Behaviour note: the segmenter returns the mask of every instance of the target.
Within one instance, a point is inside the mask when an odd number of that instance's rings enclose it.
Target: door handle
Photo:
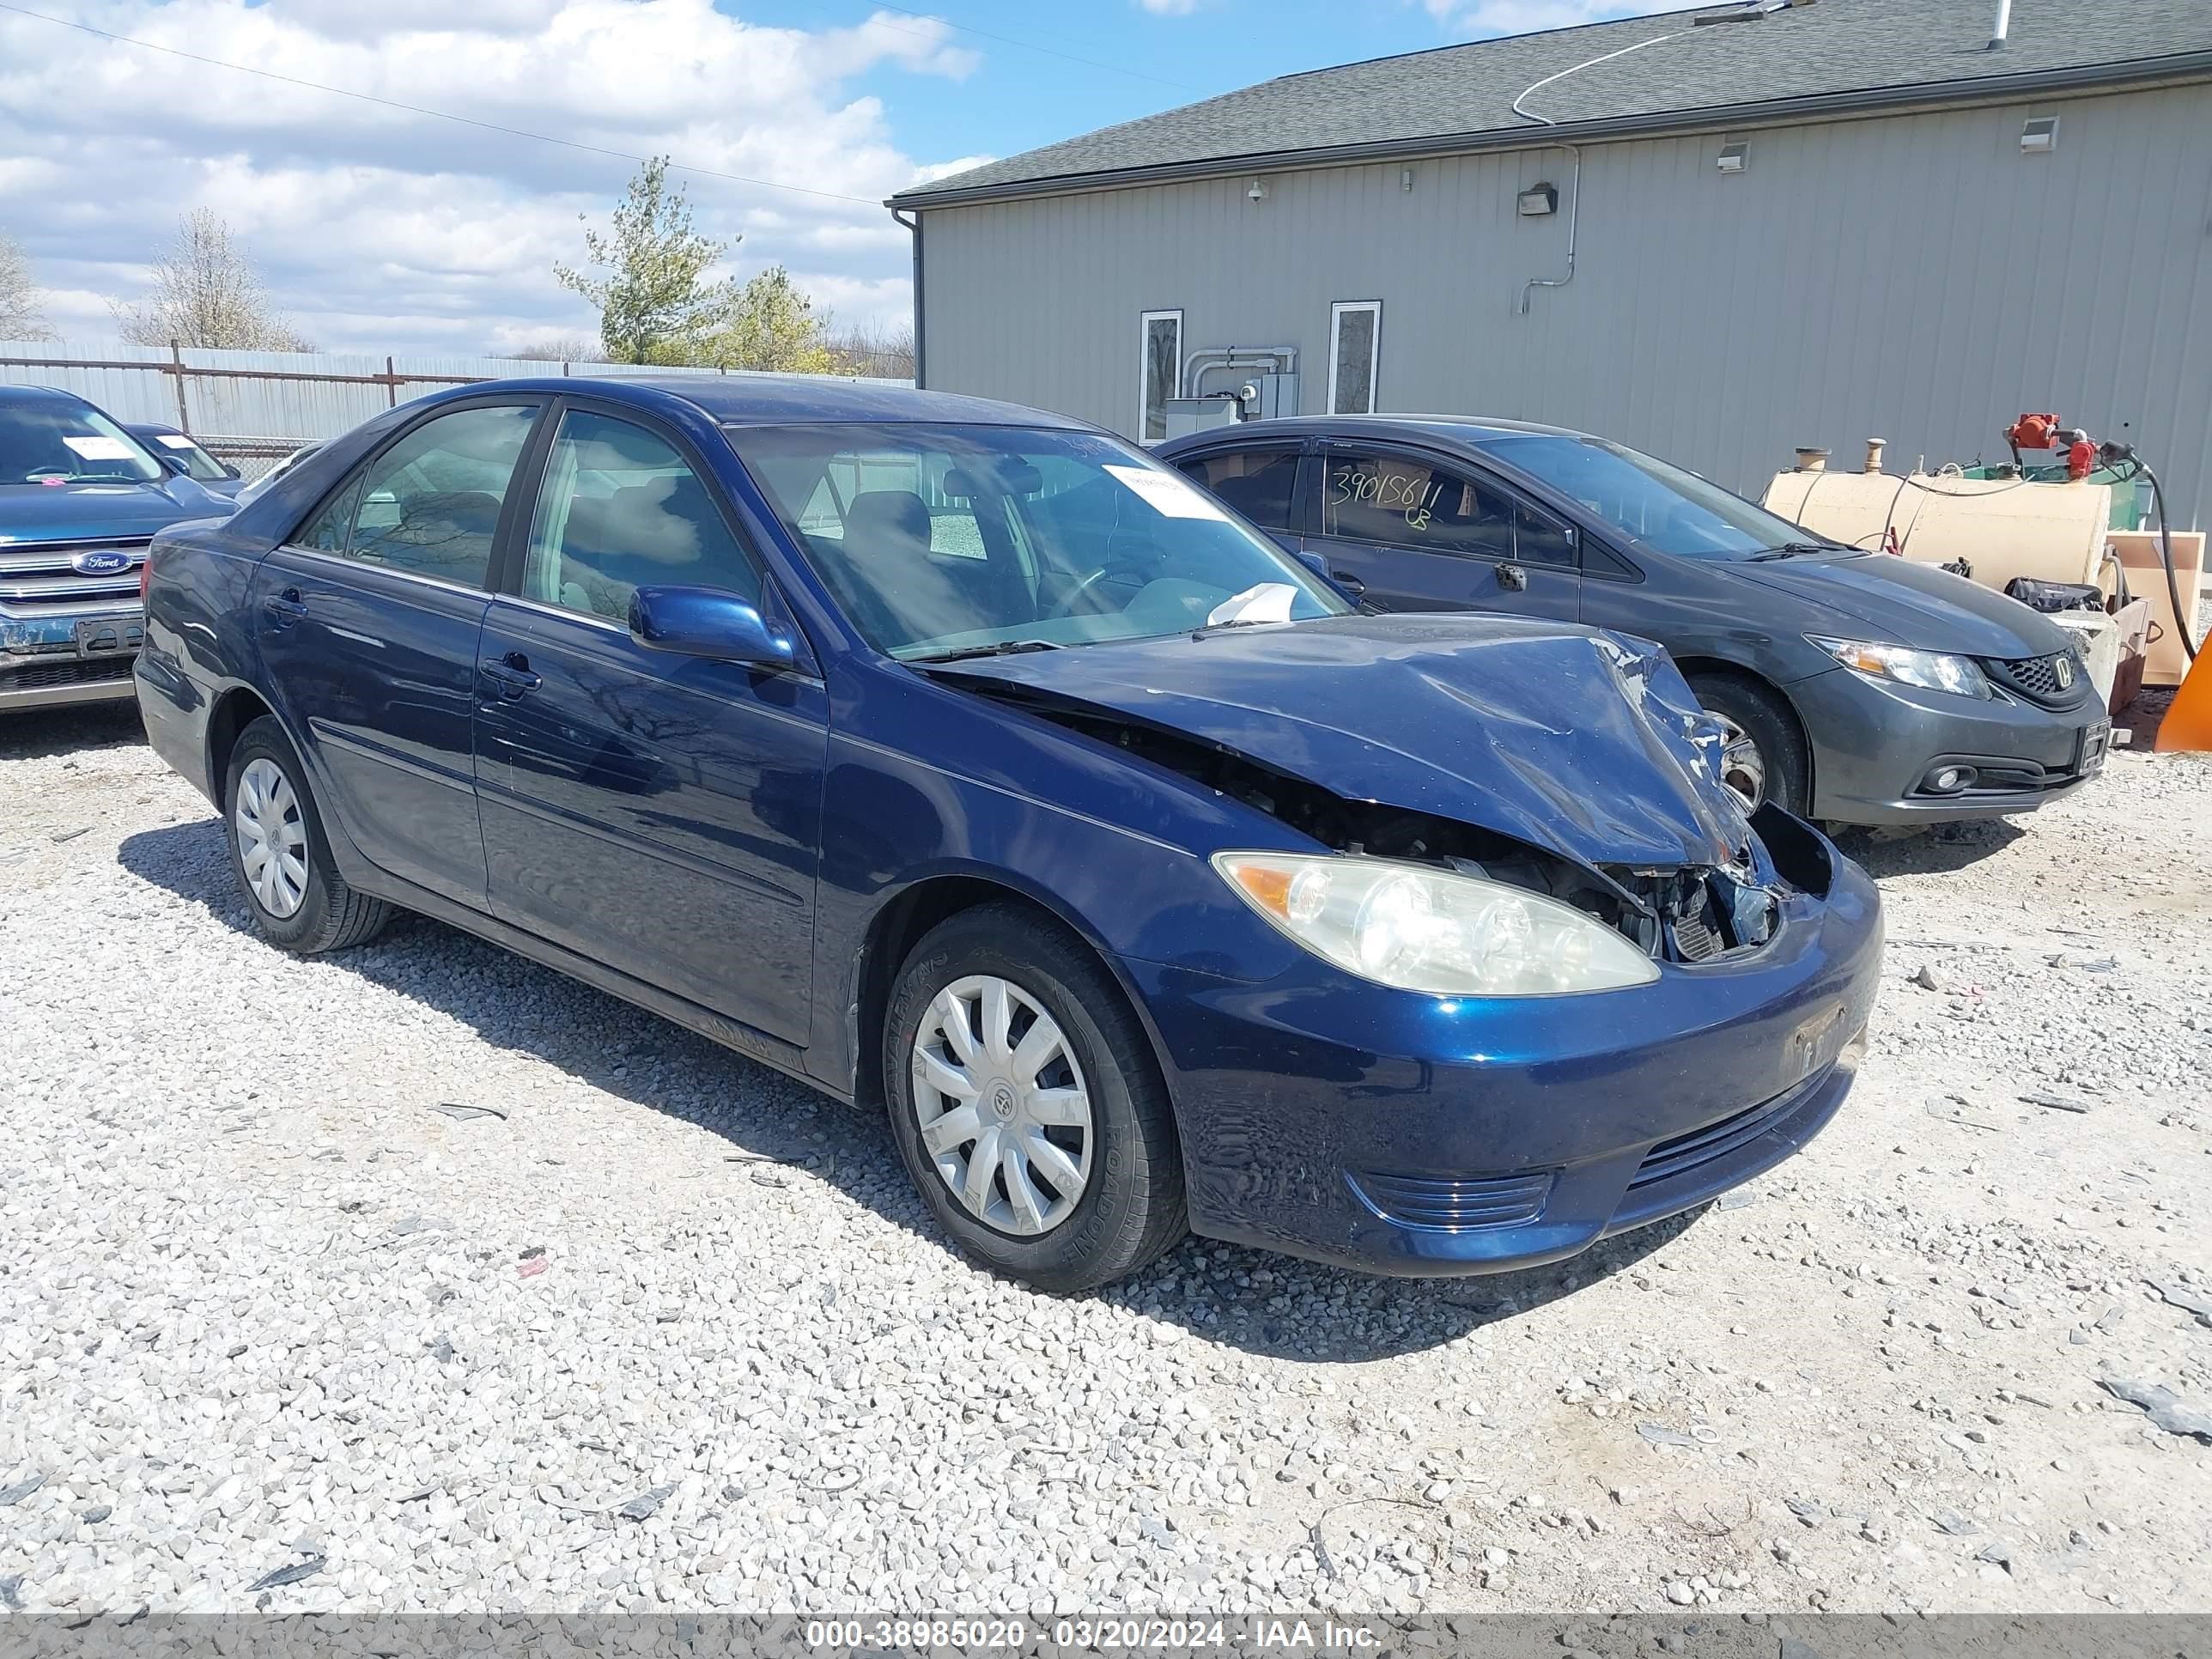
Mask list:
[[[480,665],[481,672],[498,687],[500,696],[508,700],[517,699],[542,684],[541,677],[530,670],[526,656],[516,650],[501,657],[483,659]]]
[[[268,596],[264,601],[263,609],[272,627],[281,629],[306,617],[309,610],[296,587],[288,587],[279,593]]]
[[[1528,586],[1528,574],[1524,568],[1516,564],[1505,563],[1498,567],[1497,574],[1498,586],[1502,590],[1514,592],[1525,591]]]
[[[1339,587],[1356,599],[1364,594],[1367,585],[1359,578],[1349,572],[1332,568],[1328,573],[1330,580]]]

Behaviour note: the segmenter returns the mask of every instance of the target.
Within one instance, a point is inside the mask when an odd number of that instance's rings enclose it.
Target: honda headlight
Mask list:
[[[1978,665],[1970,658],[1888,644],[1807,635],[1808,640],[1845,666],[1870,678],[1885,678],[1927,690],[1944,691],[1984,700],[1993,696],[1990,684]]]
[[[1395,988],[1447,996],[1493,997],[1553,995],[1630,988],[1656,981],[1659,970],[1650,957],[1602,922],[1559,901],[1490,880],[1419,866],[1358,856],[1224,851],[1213,856],[1213,866],[1247,903],[1297,943],[1349,973]]]

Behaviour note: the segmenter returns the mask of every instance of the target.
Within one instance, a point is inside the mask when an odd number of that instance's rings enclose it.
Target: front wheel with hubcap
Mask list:
[[[937,1219],[969,1254],[996,1270],[1060,1293],[1087,1291],[1122,1277],[1166,1249],[1186,1228],[1182,1170],[1167,1095],[1141,1028],[1096,956],[1066,932],[1012,905],[990,905],[955,916],[927,934],[902,968],[884,1031],[883,1080],[895,1135],[911,1176]]]
[[[1723,738],[1722,782],[1735,795],[1747,814],[1768,801],[1802,817],[1809,807],[1809,760],[1792,716],[1771,694],[1742,678],[1729,675],[1691,676],[1689,682],[1704,710],[1721,722]]]
[[[258,931],[270,943],[294,954],[312,954],[365,942],[384,926],[391,910],[384,902],[355,891],[337,870],[295,751],[276,720],[265,715],[251,722],[240,735],[226,769],[225,820],[234,868]]]

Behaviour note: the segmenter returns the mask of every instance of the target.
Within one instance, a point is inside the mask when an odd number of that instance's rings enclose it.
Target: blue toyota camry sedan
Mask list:
[[[1702,1201],[1788,1157],[1832,1118],[1847,1091],[1877,976],[1881,921],[1871,884],[1814,829],[1770,805],[1747,818],[1721,779],[1721,735],[1662,652],[1631,637],[1536,619],[1367,613],[1183,477],[1103,431],[1036,411],[956,397],[802,380],[474,385],[397,409],[322,449],[229,520],[176,528],[154,544],[137,690],[153,743],[217,805],[252,918],[270,944],[301,954],[362,944],[397,906],[438,917],[665,1016],[842,1098],[883,1109],[913,1180],[944,1230],[991,1267],[1054,1291],[1089,1289],[1132,1272],[1188,1231],[1389,1273],[1465,1273],[1541,1263]]]

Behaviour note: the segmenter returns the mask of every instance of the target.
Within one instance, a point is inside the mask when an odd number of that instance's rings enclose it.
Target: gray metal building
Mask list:
[[[1166,405],[1276,373],[1269,391],[1296,410],[1474,412],[1589,428],[1666,455],[1755,495],[1797,443],[1828,446],[1849,465],[1866,435],[1888,438],[1890,465],[2003,458],[2002,428],[2031,409],[2135,443],[2164,476],[2178,524],[2212,507],[2212,0],[2012,0],[2004,45],[1990,50],[1998,0],[1769,0],[1488,41],[1297,75],[1015,156],[905,192],[890,204],[915,228],[919,374],[928,386],[1036,404],[1152,441],[1189,413]]]

